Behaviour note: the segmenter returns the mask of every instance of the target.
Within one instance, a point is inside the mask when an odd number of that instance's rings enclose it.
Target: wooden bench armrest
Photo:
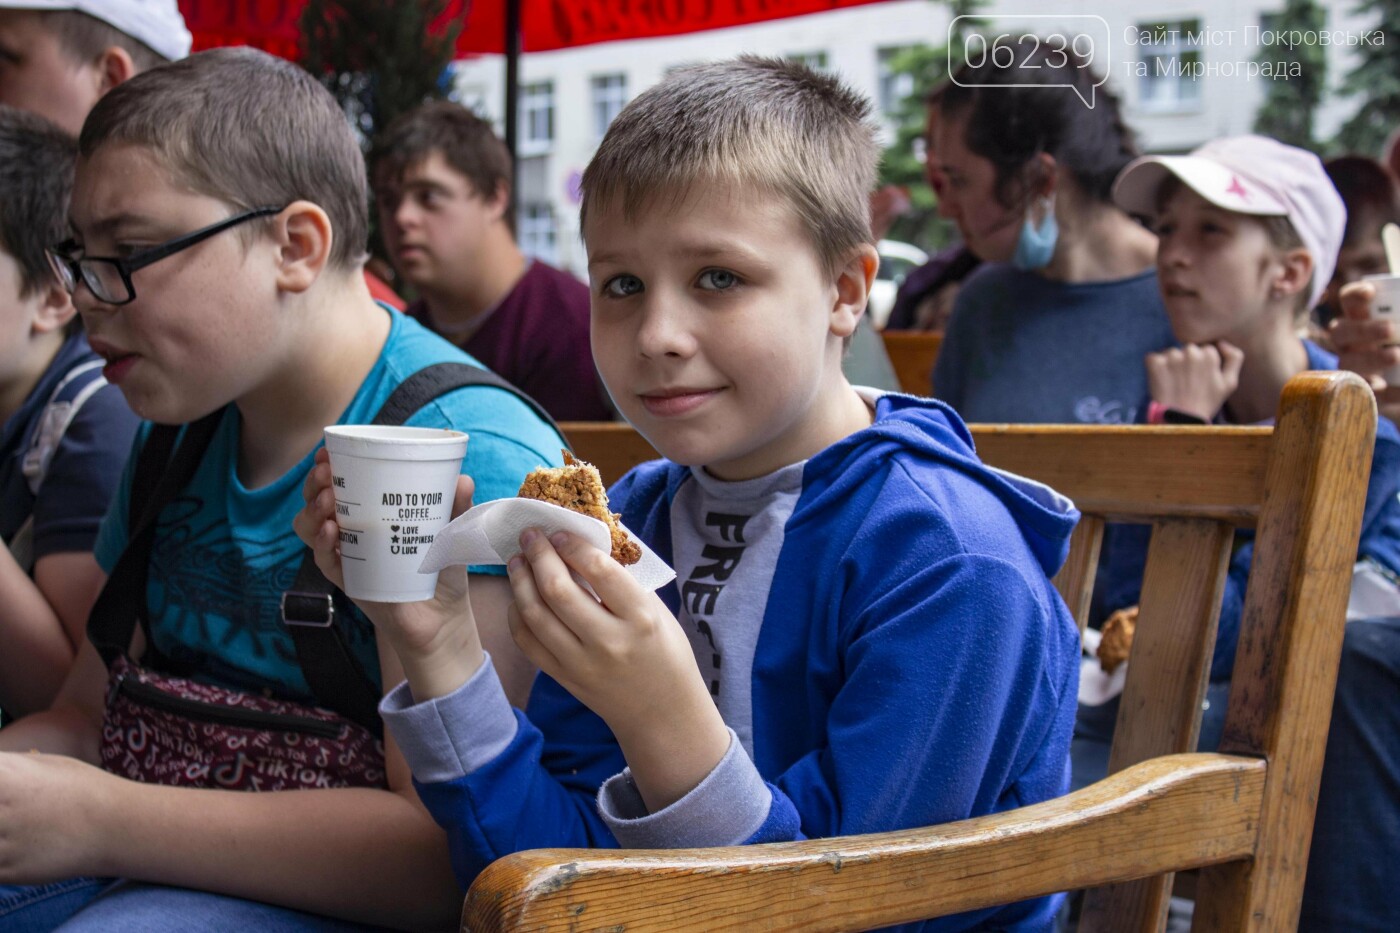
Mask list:
[[[463,911],[463,929],[477,933],[513,929],[702,931],[717,928],[820,931],[864,929],[1001,904],[1075,888],[1137,878],[1251,857],[1267,766],[1263,760],[1219,754],[1184,754],[1159,757],[1130,767],[1074,794],[1012,811],[916,830],[758,846],[668,850],[539,850],[517,853],[493,862],[470,889]]]

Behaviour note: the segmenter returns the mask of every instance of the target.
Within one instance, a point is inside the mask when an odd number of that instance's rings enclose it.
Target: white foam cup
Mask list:
[[[1390,319],[1400,332],[1400,275],[1388,274],[1378,274],[1364,276],[1362,280],[1373,285],[1376,293],[1371,308],[1372,317]],[[1400,386],[1400,363],[1386,370],[1383,375],[1389,386]]]
[[[438,573],[419,574],[419,566],[439,531],[448,523],[468,438],[463,432],[442,429],[365,425],[340,425],[325,427],[325,443],[330,456],[346,594],[354,599],[382,602],[415,602],[433,597]]]

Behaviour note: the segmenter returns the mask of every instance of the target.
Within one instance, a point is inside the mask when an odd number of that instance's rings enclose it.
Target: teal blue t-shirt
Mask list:
[[[302,701],[311,699],[292,641],[280,625],[280,595],[293,584],[304,549],[291,523],[304,504],[300,488],[313,463],[315,448],[275,482],[256,490],[247,489],[236,476],[240,414],[230,405],[190,484],[161,513],[151,560],[148,593],[152,638],[159,651],[203,680],[245,690],[271,690],[274,694]],[[525,474],[538,466],[560,464],[561,439],[521,400],[497,387],[475,386],[457,389],[425,405],[406,425],[458,429],[470,435],[463,471],[474,477],[476,503],[515,495]],[[382,353],[337,424],[369,423],[400,382],[425,366],[444,361],[479,362],[403,315],[389,310],[393,322]],[[109,575],[126,543],[133,455],[98,534],[94,555]],[[379,667],[373,626],[357,612],[344,633],[366,671],[378,682]],[[145,441],[151,425],[142,425],[135,448]],[[503,573],[504,567],[472,568],[474,572]]]

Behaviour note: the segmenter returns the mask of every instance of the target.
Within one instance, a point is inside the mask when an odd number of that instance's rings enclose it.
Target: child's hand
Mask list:
[[[728,749],[729,735],[697,668],[688,639],[662,600],[636,582],[611,556],[575,536],[559,533],[548,539],[532,528],[521,535],[522,553],[507,565],[515,602],[508,615],[516,642],[530,659],[608,723],[619,742],[644,801],[653,812],[679,799],[713,770]],[[595,589],[601,604],[573,579],[571,570]]]
[[[1207,422],[1212,421],[1238,386],[1244,355],[1238,348],[1223,340],[1213,344],[1191,344],[1157,353],[1148,354],[1145,359],[1151,399],[1169,408],[1199,417]]]
[[[124,844],[108,834],[106,815],[118,813],[122,805],[114,797],[126,783],[98,768],[67,756],[8,752],[0,754],[0,884],[38,884],[103,872],[104,846]]]
[[[481,664],[481,647],[469,600],[466,567],[453,566],[441,571],[433,599],[408,603],[383,603],[355,600],[357,607],[384,633],[403,662],[416,698],[422,699],[442,693],[416,681],[413,673],[427,663],[436,669],[438,661],[452,653],[457,661],[469,663],[472,672]],[[312,549],[318,566],[330,582],[343,590],[344,586],[328,451],[323,447],[316,453],[315,464],[303,484],[305,506],[292,522],[299,538]],[[470,477],[460,476],[452,510],[453,518],[470,508],[474,488]]]
[[[1340,293],[1341,316],[1332,322],[1329,329],[1333,346],[1338,355],[1340,367],[1357,373],[1368,379],[1379,392],[1388,388],[1383,374],[1389,368],[1400,363],[1400,339],[1393,321],[1382,318],[1372,319],[1372,303],[1375,297],[1375,286],[1366,282],[1356,282],[1343,287]]]

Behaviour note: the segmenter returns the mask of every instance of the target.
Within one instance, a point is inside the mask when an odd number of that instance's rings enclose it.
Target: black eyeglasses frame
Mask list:
[[[126,257],[72,256],[78,245],[71,240],[46,250],[46,254],[55,274],[70,294],[75,293],[79,282],[85,284],[95,297],[107,305],[118,306],[128,304],[137,297],[131,277],[134,272],[193,246],[246,221],[279,213],[286,207],[263,206],[243,212]],[[99,273],[93,270],[97,264],[110,266],[118,273],[124,289],[124,298],[111,294]]]

